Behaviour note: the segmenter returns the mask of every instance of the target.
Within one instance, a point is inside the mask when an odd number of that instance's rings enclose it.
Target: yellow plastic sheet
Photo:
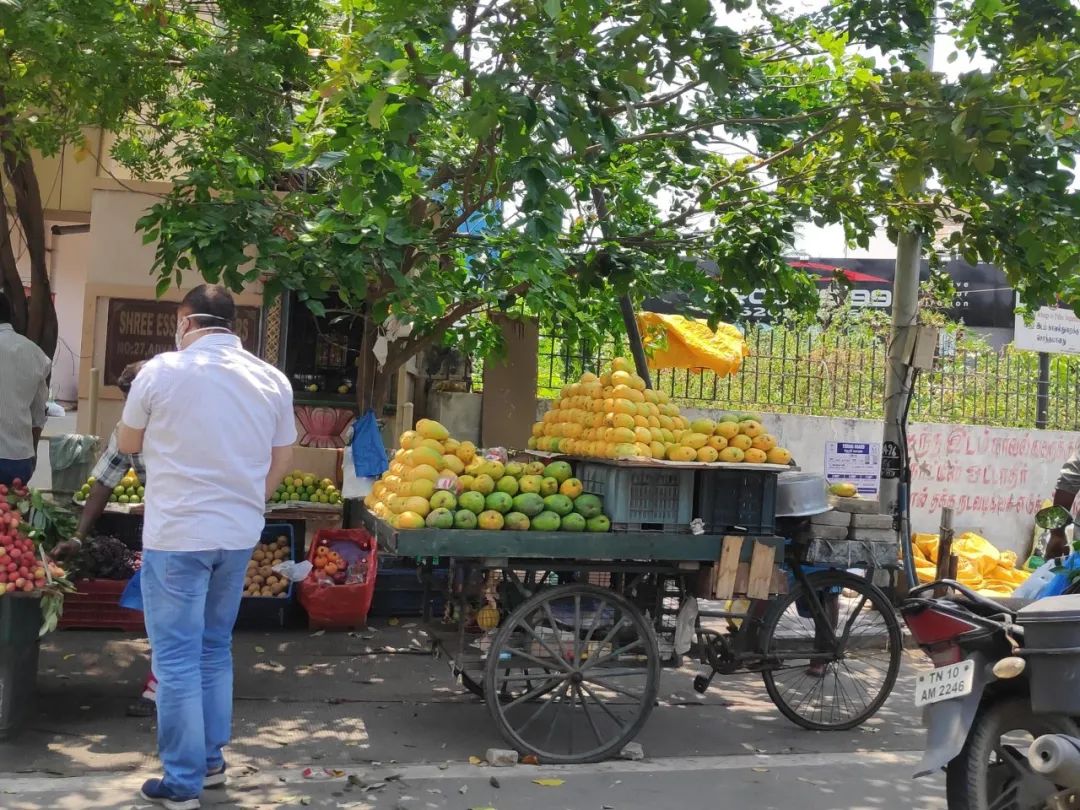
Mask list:
[[[958,559],[957,572],[958,581],[974,590],[989,596],[1008,596],[1030,576],[1030,572],[1016,567],[1017,557],[1013,551],[1000,551],[986,539],[972,532],[966,532],[954,538],[952,550]],[[922,583],[935,581],[939,539],[937,534],[915,533],[913,537],[914,560],[917,577]]]
[[[682,316],[642,312],[637,315],[638,325],[646,351],[649,356],[649,368],[654,369],[681,368],[696,370],[709,369],[721,376],[730,376],[738,371],[745,357],[749,356],[750,350],[741,333],[735,327],[728,324],[720,324],[715,332],[711,330],[706,322],[686,318]]]

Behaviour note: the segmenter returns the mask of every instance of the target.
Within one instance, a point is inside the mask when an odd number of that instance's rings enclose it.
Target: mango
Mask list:
[[[533,531],[555,532],[559,530],[561,523],[561,519],[559,515],[553,512],[545,511],[531,519],[530,528]]]
[[[488,510],[481,513],[477,519],[477,524],[480,529],[485,530],[494,531],[501,530],[504,525],[504,518],[502,513],[494,510]]]
[[[401,530],[405,530],[420,529],[425,527],[425,519],[418,514],[407,511],[396,516],[395,527]]]
[[[587,529],[587,521],[585,517],[576,513],[571,513],[562,517],[560,527],[560,531],[583,532]]]
[[[441,424],[435,420],[425,419],[420,419],[416,424],[416,432],[423,437],[439,441],[443,441],[449,438],[449,431]]]

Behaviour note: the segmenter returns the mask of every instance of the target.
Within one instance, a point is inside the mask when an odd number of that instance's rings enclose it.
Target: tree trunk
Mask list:
[[[29,155],[21,154],[7,146],[4,150],[4,169],[14,191],[16,215],[22,228],[30,261],[31,279],[31,291],[26,326],[26,337],[35,342],[50,359],[54,356],[58,338],[58,325],[49,277],[44,214],[36,173]]]
[[[18,270],[11,237],[15,229],[13,219],[9,217],[6,201],[0,192],[0,266],[0,290],[4,293],[11,305],[12,313],[12,325],[19,334],[25,334],[28,320],[27,302],[23,282]]]

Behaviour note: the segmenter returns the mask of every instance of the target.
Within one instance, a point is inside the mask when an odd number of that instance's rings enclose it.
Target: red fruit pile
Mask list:
[[[54,564],[42,562],[33,541],[19,530],[23,520],[16,503],[29,495],[28,490],[17,479],[10,488],[0,484],[0,595],[15,592],[30,592],[43,589],[48,585],[46,566],[53,577],[64,577],[64,571]]]

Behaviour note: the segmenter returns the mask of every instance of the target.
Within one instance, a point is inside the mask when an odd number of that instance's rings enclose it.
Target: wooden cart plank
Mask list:
[[[713,590],[714,598],[721,599],[730,599],[734,592],[736,584],[736,577],[739,565],[743,538],[738,536],[726,536],[723,541],[722,553],[717,571],[716,583]]]
[[[754,541],[749,573],[749,579],[746,590],[747,597],[751,599],[765,599],[769,597],[773,576],[773,567],[776,550],[774,546]]]
[[[582,560],[631,560],[714,561],[719,559],[723,537],[719,535],[674,535],[662,533],[602,533],[458,530],[423,529],[398,531],[365,511],[361,521],[376,537],[384,550],[393,554],[416,557],[575,559]]]

